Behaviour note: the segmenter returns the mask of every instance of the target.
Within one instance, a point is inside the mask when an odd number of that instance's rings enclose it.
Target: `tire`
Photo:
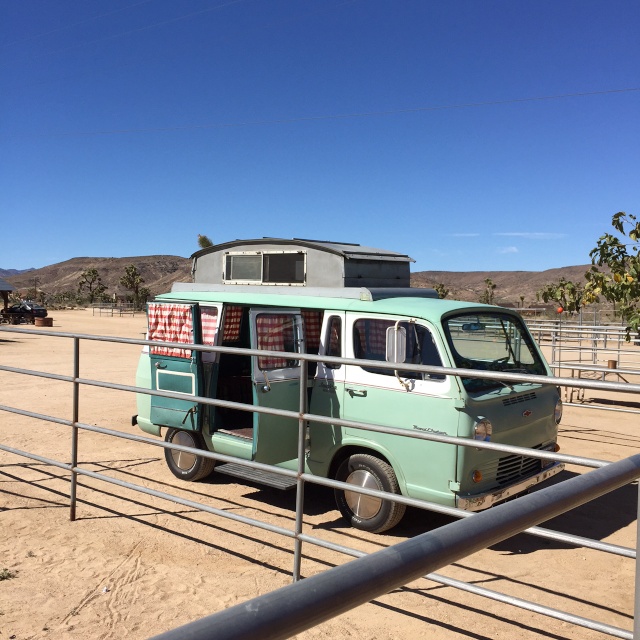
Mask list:
[[[210,475],[214,468],[215,464],[215,460],[176,450],[169,449],[165,449],[165,459],[167,464],[173,475],[180,479],[187,481],[196,481],[204,478]],[[166,431],[165,442],[184,446],[206,450],[202,437],[199,433],[171,428]]]
[[[363,495],[363,494],[335,489],[335,497],[337,506],[344,518],[348,520],[354,528],[374,533],[380,533],[390,529],[399,523],[405,513],[406,505],[390,501]],[[391,466],[384,461],[372,455],[366,454],[354,454],[343,461],[336,472],[335,479],[365,488],[388,491],[388,492],[400,494],[397,478]]]

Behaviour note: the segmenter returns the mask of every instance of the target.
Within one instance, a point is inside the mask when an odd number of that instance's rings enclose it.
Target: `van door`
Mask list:
[[[459,413],[455,407],[456,390],[452,385],[452,377],[438,374],[401,373],[397,378],[393,370],[366,365],[347,365],[342,408],[344,418],[435,434],[457,436]],[[439,501],[452,497],[448,482],[456,477],[456,446],[384,434],[367,435],[365,431],[343,429],[343,438],[358,437],[374,441],[379,450],[398,464],[397,475],[402,476],[410,496]],[[442,366],[444,351],[438,346],[434,329],[421,320],[397,317],[354,313],[348,312],[347,317],[347,356],[356,359],[386,361],[386,330],[397,323],[405,330],[407,343],[406,363]]]
[[[177,392],[185,396],[184,400],[152,396],[150,418],[152,423],[163,426],[192,430],[199,430],[202,423],[197,403],[189,397],[202,395],[200,368],[202,363],[199,352],[186,348],[178,348],[151,345],[150,352],[152,390]],[[148,308],[149,328],[148,339],[161,342],[174,342],[190,344],[199,340],[200,329],[198,316],[196,315],[197,305],[166,303],[151,303]]]
[[[253,349],[290,352],[292,357],[252,356],[252,376],[254,405],[284,410],[299,411],[300,399],[300,361],[294,357],[296,353],[305,353],[302,315],[299,309],[252,309],[250,313],[251,345]],[[254,420],[254,460],[269,464],[274,464],[297,458],[298,442],[298,419],[256,413]]]

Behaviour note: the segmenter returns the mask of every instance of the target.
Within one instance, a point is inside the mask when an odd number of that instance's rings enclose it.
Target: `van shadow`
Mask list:
[[[635,482],[540,524],[541,528],[597,540],[604,540],[617,531],[635,522],[638,502],[638,488]],[[391,544],[398,540],[414,537],[456,521],[455,517],[409,506],[405,516],[397,526],[381,535]],[[527,534],[518,534],[489,548],[507,554],[520,555],[546,549],[573,549],[575,545]],[[244,496],[263,505],[266,510],[279,509],[295,513],[296,490],[284,491],[246,482],[247,486],[257,488]],[[337,511],[333,489],[308,483],[305,487],[304,504],[304,514],[310,516],[320,516]],[[338,513],[336,518],[315,525],[322,529],[343,528],[348,531],[348,525]],[[568,471],[564,471],[533,491],[537,491],[579,475]]]
[[[284,490],[273,488],[243,480],[242,483],[256,490],[242,496],[248,499],[254,500],[266,506],[290,511],[295,514],[296,504],[296,489]],[[333,491],[332,489],[311,483],[305,483],[304,494],[304,513],[309,516],[318,516],[336,509]],[[229,482],[234,482],[231,478]]]
[[[540,524],[542,528],[601,541],[636,521],[638,501],[638,487],[635,482]],[[426,510],[410,507],[400,524],[384,535],[393,537],[410,538],[454,522],[458,518]],[[508,554],[520,555],[546,549],[573,549],[576,545],[522,533],[491,546],[490,549]],[[563,471],[540,487],[532,490],[532,493],[579,475],[568,471]]]
[[[638,483],[632,483],[564,513],[538,525],[543,528],[601,541],[636,521],[638,504]],[[514,554],[531,553],[544,548],[570,549],[576,546],[525,534],[520,534],[491,547],[494,550]],[[535,489],[532,493],[579,475],[565,470],[550,480],[542,487]]]
[[[581,404],[592,406],[602,405],[603,406],[609,406],[624,407],[634,409],[640,409],[640,402],[617,399],[606,398],[588,397],[580,401]]]

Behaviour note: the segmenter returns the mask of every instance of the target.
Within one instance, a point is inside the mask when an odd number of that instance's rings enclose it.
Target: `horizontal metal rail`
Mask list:
[[[479,513],[475,517],[458,521],[316,575],[165,633],[155,636],[156,640],[240,640],[276,640],[288,638],[402,586],[425,575],[508,538],[526,528],[558,515],[625,485],[640,477],[640,455],[636,455],[521,498],[507,505],[500,505],[488,512]],[[626,638],[633,638],[632,633],[595,622],[590,628]],[[582,620],[587,625],[593,621]]]
[[[307,421],[347,427],[422,440],[493,450],[552,461],[556,461],[588,467],[599,467],[607,465],[608,461],[532,449],[511,445],[493,443],[455,436],[449,436],[421,431],[416,431],[337,418],[308,413],[301,414],[296,412],[215,399],[202,396],[189,396],[195,402],[208,405],[297,419],[301,418]],[[77,383],[81,385],[93,386],[122,391],[126,391],[148,395],[184,400],[184,394],[174,392],[150,390],[145,388],[48,373],[43,373],[40,377]],[[38,371],[21,369],[0,365],[0,371],[6,371],[28,375],[38,376]],[[32,417],[38,417],[36,414],[6,406],[0,406],[0,410],[16,413]],[[217,454],[202,451],[199,455],[206,457],[213,457]],[[73,422],[61,420],[60,423],[73,426]],[[167,448],[177,447],[164,443]],[[41,419],[48,420],[47,416],[41,415]],[[82,427],[92,429],[86,424]],[[123,437],[131,437],[123,433]]]
[[[301,477],[304,481],[334,489],[347,489],[370,496],[382,498],[425,510],[461,518],[473,516],[474,512],[469,512],[455,507],[450,507],[427,501],[401,496],[363,487],[355,487],[338,481],[309,474],[299,474],[295,471],[237,458],[223,454],[206,451],[166,442],[140,435],[126,433],[93,425],[85,424],[6,406],[0,404],[0,410],[27,417],[73,427],[83,430],[146,444],[156,447],[195,454],[221,462],[231,462],[254,469],[292,478]],[[636,558],[635,549],[547,529],[537,527],[524,532],[534,536],[601,551],[630,558]],[[464,440],[468,447],[481,445],[488,448],[526,455],[533,457],[545,452],[512,446]],[[564,455],[557,453],[552,456],[569,464],[597,468],[610,464],[609,462],[576,456]],[[421,434],[412,437],[429,440],[440,440],[439,436]],[[0,449],[18,455],[25,455],[11,448],[0,444]],[[399,435],[412,436],[400,430],[392,430]],[[250,410],[249,405],[239,405],[237,407]],[[377,427],[376,431],[387,433],[383,427]],[[455,438],[447,438],[446,442],[455,441]],[[136,490],[137,485],[132,485],[128,488]],[[62,468],[71,469],[68,464]],[[363,427],[362,423],[353,423]]]
[[[484,448],[596,468],[607,467],[611,464],[605,461],[484,442],[430,433],[410,431],[314,415],[304,410],[301,392],[301,408],[299,412],[270,409],[194,396],[194,401],[217,406],[295,418],[302,424],[307,421],[339,425],[456,445]],[[549,376],[538,376],[416,365],[401,365],[375,361],[336,358],[297,353],[295,358],[302,361],[301,380],[306,380],[304,363],[308,361],[365,366],[469,377],[496,379],[503,383],[518,382],[589,388],[638,393],[640,385],[569,379]],[[181,446],[79,423],[75,414],[71,421],[0,405],[0,410],[71,426],[74,432],[82,429],[138,441],[169,449],[180,450],[221,461],[233,462],[297,478],[299,490],[306,481],[330,487],[344,489],[348,486],[337,481],[280,468]],[[153,391],[132,386],[81,378],[76,365],[73,377],[0,365],[0,370],[16,374],[31,375],[72,383],[76,391],[84,385],[179,399],[184,399],[184,395]],[[296,506],[296,527],[294,531],[239,517],[231,518],[250,525],[264,528],[295,539],[298,562],[300,556],[299,545],[304,541],[352,555],[359,555],[356,551],[303,534],[301,530],[301,491]],[[526,533],[607,552],[630,558],[636,557],[636,550],[536,527],[526,529]],[[482,515],[373,490],[369,490],[348,485],[349,490],[440,512],[468,520]],[[138,339],[128,339],[12,328],[3,331],[72,338],[76,344],[80,339],[140,345],[160,345],[186,347],[181,343],[161,343]],[[72,471],[72,488],[75,474],[84,475],[137,491],[138,486],[72,465],[56,462],[1,445],[0,449]],[[141,487],[142,492],[228,518],[230,513],[173,496]],[[273,351],[185,345],[203,351],[250,355],[273,356],[291,355]],[[535,603],[529,603],[471,585],[466,585],[489,597],[531,610],[537,610]],[[619,637],[631,637],[626,631],[611,627],[608,632]],[[592,620],[581,626],[604,630],[606,626]],[[433,576],[449,581],[452,587],[456,581],[439,576]],[[554,610],[549,609],[545,614],[555,617]],[[294,579],[298,570],[294,561]],[[570,617],[560,618],[571,622]]]

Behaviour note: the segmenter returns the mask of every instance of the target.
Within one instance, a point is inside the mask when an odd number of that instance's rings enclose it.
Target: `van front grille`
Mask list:
[[[508,406],[525,402],[535,400],[537,396],[535,392],[531,392],[529,393],[513,397],[508,397],[503,400],[503,405]]]
[[[497,482],[501,485],[509,484],[521,477],[532,475],[542,470],[542,460],[520,455],[511,455],[499,459],[496,477]],[[534,449],[542,449],[541,445],[537,445]]]

